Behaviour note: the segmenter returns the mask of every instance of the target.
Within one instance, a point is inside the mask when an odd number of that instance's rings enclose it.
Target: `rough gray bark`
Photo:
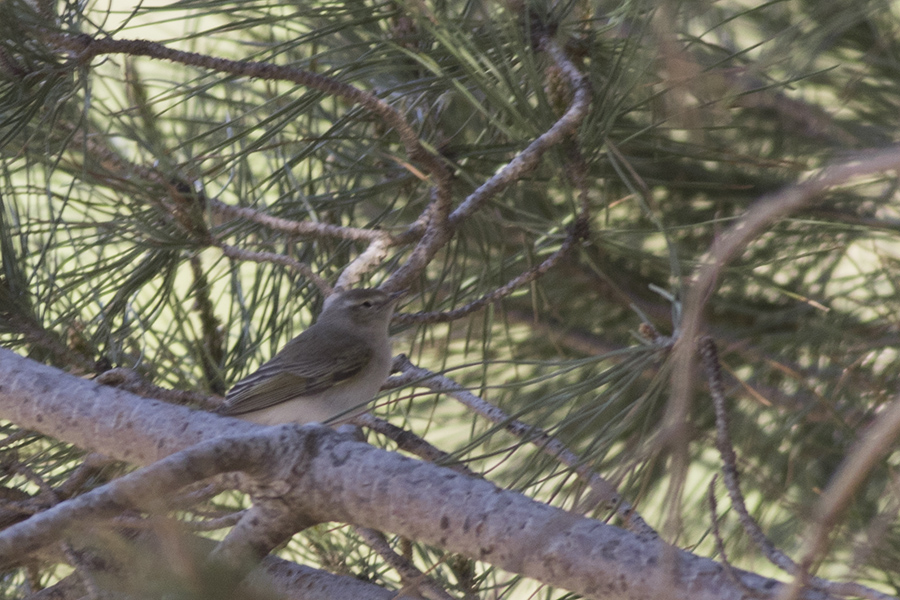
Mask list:
[[[38,549],[77,522],[81,526],[93,516],[103,518],[129,508],[163,507],[166,497],[192,481],[240,469],[254,482],[246,487],[260,498],[275,499],[303,521],[338,521],[374,528],[432,544],[589,597],[620,600],[657,597],[711,600],[775,597],[782,586],[776,581],[734,569],[667,545],[656,537],[644,537],[540,503],[485,481],[375,448],[323,427],[263,427],[149,400],[91,383],[0,349],[0,415],[20,425],[146,467],[36,515],[0,533],[0,558],[5,562],[20,559],[25,549]],[[826,598],[824,594],[809,592],[804,598]]]

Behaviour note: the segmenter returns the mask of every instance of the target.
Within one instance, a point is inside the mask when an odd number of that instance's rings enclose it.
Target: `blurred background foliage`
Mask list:
[[[718,466],[712,408],[702,385],[693,404],[688,483],[680,503],[666,495],[670,458],[653,439],[667,401],[666,351],[635,334],[645,318],[665,336],[675,332],[682,288],[710,243],[757,199],[855,151],[897,142],[900,120],[900,4],[886,0],[843,2],[439,0],[185,0],[162,4],[6,0],[0,6],[0,344],[83,376],[124,365],[161,386],[220,395],[308,325],[322,300],[316,286],[286,265],[227,258],[211,241],[294,257],[331,282],[365,247],[361,241],[294,236],[213,210],[205,198],[287,219],[403,232],[429,201],[429,183],[382,120],[338,98],[286,82],[261,81],[134,56],[102,56],[85,65],[53,47],[51,31],[155,40],[174,48],[223,57],[293,65],[372,91],[402,112],[422,138],[451,167],[456,204],[560,118],[572,95],[561,73],[533,41],[538,33],[550,33],[591,82],[594,103],[577,136],[588,175],[591,235],[553,270],[503,301],[448,325],[398,326],[395,347],[423,367],[442,372],[523,420],[549,429],[601,474],[612,479],[649,522],[683,547],[714,557],[705,491]],[[709,306],[709,333],[717,340],[728,379],[733,436],[750,510],[779,548],[796,552],[812,505],[838,465],[896,390],[900,259],[897,180],[891,175],[846,186],[759,237],[728,270]],[[464,223],[419,279],[403,312],[455,309],[503,285],[558,249],[579,208],[566,148],[553,148],[538,167]],[[583,490],[568,470],[444,397],[408,389],[384,397],[376,413],[414,431],[499,483],[562,506],[572,506]],[[818,573],[899,589],[900,557],[898,453],[877,468],[833,534],[833,549]],[[319,528],[297,538],[284,554],[393,586],[396,577],[344,528]],[[514,595],[516,580],[427,548],[415,548],[416,561],[458,594]],[[66,478],[83,455],[58,443],[22,435],[3,449],[53,487]],[[734,565],[773,574],[731,514],[720,487],[723,536]],[[38,494],[35,479],[9,467],[1,480],[6,489]],[[407,257],[401,246],[369,280],[376,285]],[[21,594],[21,579],[9,577],[7,595]]]

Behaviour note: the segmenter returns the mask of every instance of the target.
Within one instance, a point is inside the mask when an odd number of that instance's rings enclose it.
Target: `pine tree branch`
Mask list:
[[[328,237],[356,241],[374,242],[390,236],[382,232],[373,230],[306,221],[297,221],[271,216],[252,208],[245,207],[231,206],[215,199],[208,199],[210,209],[226,217],[257,223],[270,229],[291,235],[318,238]]]
[[[591,597],[611,600],[664,595],[672,600],[735,600],[748,597],[745,589],[736,587],[716,562],[670,547],[655,536],[638,535],[537,502],[484,481],[380,450],[322,427],[264,427],[134,397],[123,391],[106,389],[0,349],[0,414],[19,424],[90,446],[108,445],[109,454],[141,464],[157,462],[43,512],[0,533],[0,556],[4,562],[19,560],[26,553],[58,539],[69,526],[111,517],[130,507],[156,512],[165,506],[164,494],[226,470],[242,470],[263,482],[267,497],[277,497],[295,513],[313,521],[338,521],[373,527],[455,552]],[[780,583],[740,570],[741,585],[767,596],[780,592]],[[127,436],[139,447],[127,450],[111,441],[128,424]],[[829,595],[804,590],[804,600],[825,600]],[[92,414],[102,404],[105,419]],[[153,451],[142,447],[155,436]],[[156,436],[142,430],[156,426]]]
[[[550,148],[563,144],[566,139],[576,131],[588,114],[591,104],[591,93],[589,81],[574,65],[559,46],[548,38],[541,41],[541,46],[551,57],[556,65],[562,70],[574,91],[571,103],[567,110],[550,128],[531,143],[493,176],[481,185],[464,200],[451,214],[449,220],[450,224],[455,227],[478,210],[490,199],[495,197],[504,189],[534,169],[542,157]]]

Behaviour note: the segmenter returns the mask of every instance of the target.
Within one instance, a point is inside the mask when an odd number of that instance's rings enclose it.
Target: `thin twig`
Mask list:
[[[657,536],[656,532],[650,527],[630,504],[623,500],[613,485],[590,469],[571,451],[561,442],[541,429],[512,418],[500,409],[465,389],[453,380],[415,365],[406,357],[402,355],[395,359],[395,366],[399,366],[403,374],[414,378],[415,385],[448,395],[492,422],[503,427],[514,436],[533,444],[546,454],[572,469],[591,489],[592,493],[587,499],[595,505],[602,502],[614,510],[622,520],[626,528],[639,535]]]
[[[213,71],[266,80],[276,80],[293,82],[357,104],[380,117],[397,132],[408,156],[412,159],[423,163],[436,180],[437,187],[446,187],[449,176],[445,176],[447,169],[440,159],[424,148],[413,128],[395,108],[373,94],[332,78],[295,67],[248,60],[232,60],[172,49],[156,42],[138,39],[95,38],[85,34],[77,35],[49,33],[47,37],[58,46],[76,53],[78,62],[87,63],[97,56],[111,54],[124,54],[134,56],[144,56],[207,69]]]
[[[435,463],[465,475],[479,477],[462,463],[454,458],[449,454],[435,447],[422,438],[409,431],[396,426],[367,412],[357,416],[352,420],[354,424],[368,428],[394,441],[399,449],[410,453],[430,462]]]
[[[702,337],[699,351],[706,374],[715,412],[716,424],[716,445],[721,457],[724,482],[734,508],[745,531],[773,564],[788,572],[792,572],[795,566],[792,560],[781,552],[775,546],[765,535],[749,513],[740,487],[736,456],[730,436],[727,410],[725,406],[725,395],[716,345],[710,337]]]
[[[246,260],[261,263],[271,263],[286,266],[303,275],[311,281],[327,296],[331,293],[332,287],[306,264],[284,255],[265,251],[253,251],[247,250],[216,241],[215,245],[221,249],[224,255],[237,260]]]
[[[717,503],[715,493],[715,485],[718,475],[714,475],[710,483],[708,490],[708,501],[710,506],[711,516],[711,527],[717,550],[728,575],[734,584],[740,587],[750,594],[756,597],[763,597],[762,595],[744,585],[734,568],[729,561],[724,542],[719,529],[719,518],[717,512]]]
[[[226,385],[222,375],[221,366],[224,362],[225,352],[225,341],[221,320],[216,316],[214,304],[211,298],[212,290],[207,274],[199,254],[195,254],[189,258],[194,282],[192,288],[194,299],[192,307],[197,313],[200,319],[203,345],[200,354],[200,362],[208,389],[217,394],[225,394]]]
[[[394,318],[394,322],[403,324],[422,323],[441,323],[453,321],[476,311],[493,302],[510,295],[518,289],[539,278],[553,268],[575,245],[579,241],[587,237],[588,229],[587,221],[579,219],[569,231],[561,246],[552,254],[538,265],[526,271],[505,284],[480,298],[454,310],[448,311],[423,312],[399,314]]]
[[[426,209],[427,219],[419,219],[416,223],[427,223],[419,241],[405,263],[388,283],[388,290],[400,289],[428,264],[440,247],[444,246],[451,233],[447,225],[452,200],[450,171],[441,159],[423,146],[416,132],[397,109],[373,94],[332,78],[295,67],[248,60],[230,60],[197,53],[175,50],[158,43],[139,39],[94,38],[88,35],[76,35],[49,33],[45,36],[56,45],[75,53],[77,61],[88,64],[94,57],[109,54],[124,54],[132,56],[143,56],[245,77],[293,82],[351,102],[378,116],[397,132],[408,156],[424,165],[431,177],[431,201]],[[211,203],[219,211],[259,222],[266,222],[268,226],[307,235],[326,235],[343,238],[374,241],[382,233],[358,229],[311,223],[296,223],[263,216],[250,209],[230,207],[221,203]],[[302,270],[299,262],[288,266]]]
[[[357,533],[389,565],[399,573],[404,586],[401,595],[407,592],[419,593],[429,600],[456,600],[435,581],[416,567],[412,562],[394,551],[380,532],[369,528],[361,527],[353,527]]]
[[[253,208],[232,206],[211,198],[206,201],[211,209],[226,216],[256,223],[264,226],[271,230],[294,235],[323,238],[327,237],[357,241],[366,241],[371,242],[391,237],[384,232],[373,230],[307,221],[296,221],[268,215],[260,212]]]
[[[837,596],[856,596],[876,600],[896,600],[892,596],[853,582],[835,582],[808,575],[812,553],[805,554],[810,562],[799,565],[778,549],[766,536],[747,510],[743,495],[740,488],[736,457],[730,437],[727,412],[725,406],[725,395],[717,349],[713,340],[705,335],[700,341],[699,353],[708,381],[716,416],[716,445],[722,458],[724,479],[733,507],[737,512],[743,529],[771,562],[795,577],[794,581],[785,587],[779,599],[795,598],[804,584]],[[817,520],[813,533],[819,532],[823,540],[837,514],[830,514],[831,519]],[[900,409],[898,409],[894,426],[893,435],[900,434]],[[868,472],[859,465],[854,465],[855,469],[849,477],[858,481],[859,471]],[[837,488],[843,492],[856,490],[858,485]],[[814,535],[806,539],[817,541]],[[900,408],[900,401],[894,405]],[[879,449],[884,452],[885,445]],[[835,488],[833,482],[829,489]],[[871,454],[865,458],[872,459]],[[822,548],[811,546],[817,550]]]
[[[454,210],[448,213],[449,204],[434,201],[429,205],[427,225],[421,239],[407,260],[391,277],[384,286],[390,291],[408,287],[410,281],[422,271],[462,222],[478,210],[489,200],[536,168],[544,154],[551,148],[561,144],[576,131],[588,113],[591,101],[591,92],[589,82],[569,60],[562,49],[553,40],[545,39],[541,45],[565,75],[574,91],[572,102],[564,114],[546,131],[531,143],[493,176],[476,189]],[[458,318],[483,306],[495,298],[486,297],[477,301],[453,318]],[[404,239],[419,235],[420,219],[400,238]],[[523,275],[517,285],[523,285],[527,276]]]

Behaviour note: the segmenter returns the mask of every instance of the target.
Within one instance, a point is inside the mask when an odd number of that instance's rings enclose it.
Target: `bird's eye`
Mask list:
[[[371,301],[366,300],[366,301],[361,302],[361,306],[367,308],[371,308],[373,305]]]

